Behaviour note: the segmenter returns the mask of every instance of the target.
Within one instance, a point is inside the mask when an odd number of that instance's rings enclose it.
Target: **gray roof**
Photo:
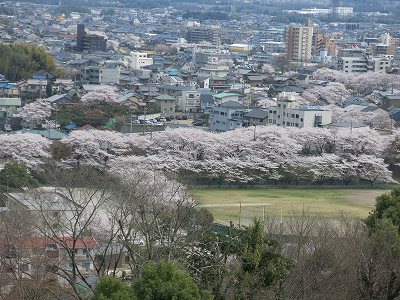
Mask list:
[[[234,101],[228,101],[223,103],[219,106],[223,107],[227,107],[236,108],[244,109],[247,108],[238,102]]]
[[[268,112],[269,111],[257,108],[252,110],[251,111],[244,115],[244,117],[249,118],[264,119],[268,117]]]

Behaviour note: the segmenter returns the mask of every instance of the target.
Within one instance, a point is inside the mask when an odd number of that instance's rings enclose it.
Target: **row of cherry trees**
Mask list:
[[[177,129],[153,134],[152,138],[138,134],[124,135],[117,133],[96,130],[81,132],[73,132],[65,142],[74,149],[75,158],[79,163],[116,170],[124,168],[158,170],[207,182],[222,181],[236,183],[286,182],[295,183],[327,183],[392,182],[392,176],[384,161],[384,154],[387,146],[394,137],[385,137],[370,129],[336,130],[315,128],[309,129],[286,128],[271,126],[241,129],[220,134],[216,134],[197,129]]]
[[[371,129],[345,129],[335,130],[318,128],[302,129],[271,126],[259,126],[261,127],[240,129],[220,134],[211,133],[200,129],[175,129],[144,136],[139,134],[124,135],[116,132],[93,130],[72,132],[67,140],[61,143],[71,151],[66,151],[68,157],[62,160],[63,165],[88,165],[115,171],[127,167],[133,170],[157,170],[205,182],[258,183],[284,182],[291,183],[327,183],[392,182],[392,175],[384,161],[384,156],[389,145],[399,138],[397,133],[390,136],[383,136]],[[51,158],[50,141],[37,135],[27,134],[0,135],[0,157],[4,160],[13,160],[25,164],[31,168],[36,168]]]
[[[371,94],[374,90],[385,91],[390,91],[393,89],[399,89],[400,85],[399,76],[394,74],[388,74],[384,72],[372,72],[356,74],[352,73],[347,73],[342,71],[334,70],[326,68],[322,68],[316,70],[313,75],[316,79],[339,83],[346,85],[350,88],[352,88],[361,95],[366,95]]]

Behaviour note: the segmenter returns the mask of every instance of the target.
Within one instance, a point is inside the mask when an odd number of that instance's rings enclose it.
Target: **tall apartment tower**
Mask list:
[[[297,26],[289,25],[285,30],[286,52],[286,56],[288,60],[300,62],[307,62],[311,61],[312,57],[313,27],[309,19],[305,25],[306,26]]]

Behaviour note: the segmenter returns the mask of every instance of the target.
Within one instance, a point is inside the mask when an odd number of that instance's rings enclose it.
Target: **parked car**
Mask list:
[[[195,126],[204,126],[206,124],[206,120],[202,119],[198,119],[194,121],[191,123]]]
[[[158,121],[161,122],[165,122],[168,120],[166,118],[162,117],[161,118],[160,117]]]
[[[182,120],[187,120],[188,118],[188,116],[184,115],[181,116]]]
[[[166,117],[166,119],[165,117],[166,121],[171,121],[172,120],[171,117]]]

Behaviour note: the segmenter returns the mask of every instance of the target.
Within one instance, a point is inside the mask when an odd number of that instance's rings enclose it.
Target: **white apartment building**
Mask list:
[[[296,93],[283,93],[278,97],[276,106],[269,107],[268,112],[268,124],[272,125],[305,128],[319,127],[331,124],[332,120],[332,111],[322,109],[318,106],[305,105],[298,101]]]
[[[198,76],[201,77],[224,77],[228,75],[229,71],[229,67],[224,65],[212,64],[207,64],[200,68],[199,67]]]
[[[130,68],[135,69],[141,69],[146,66],[153,65],[153,59],[148,57],[147,54],[148,53],[138,52],[131,52],[129,57],[128,58],[128,63]]]
[[[183,112],[196,112],[200,111],[201,104],[200,99],[200,92],[198,91],[182,91],[180,96],[178,98],[178,109]]]
[[[383,57],[369,57],[366,55],[358,57],[339,57],[337,61],[337,68],[347,73],[357,73],[374,72],[385,71],[389,67],[390,67],[392,62],[391,58],[382,56]]]
[[[90,66],[81,68],[80,73],[81,82],[89,84],[120,84],[120,76],[121,70],[120,66],[113,65],[105,66]]]

